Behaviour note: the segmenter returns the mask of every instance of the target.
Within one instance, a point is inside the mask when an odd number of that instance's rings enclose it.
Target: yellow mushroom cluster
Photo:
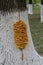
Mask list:
[[[26,46],[28,42],[27,32],[26,25],[22,20],[17,21],[13,26],[14,34],[14,40],[17,48],[22,49],[24,49]]]

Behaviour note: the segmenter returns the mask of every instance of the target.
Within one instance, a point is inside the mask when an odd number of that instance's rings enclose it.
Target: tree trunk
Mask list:
[[[26,6],[25,0],[0,0],[0,11],[6,12],[4,11],[11,11],[16,9],[14,8],[18,9],[16,8],[23,10],[27,7]]]
[[[18,8],[18,9],[23,10],[26,8],[26,4],[25,0],[17,0]]]

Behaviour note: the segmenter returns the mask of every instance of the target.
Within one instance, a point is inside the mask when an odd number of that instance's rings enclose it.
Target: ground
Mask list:
[[[43,56],[43,23],[41,23],[40,18],[40,9],[37,10],[35,7],[34,14],[33,15],[29,15],[29,19],[30,27],[32,35],[32,37],[34,44],[35,48],[40,55]]]

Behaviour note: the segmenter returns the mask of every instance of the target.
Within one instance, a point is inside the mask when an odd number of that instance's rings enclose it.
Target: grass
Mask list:
[[[40,10],[39,8],[36,13],[36,10],[34,10],[34,14],[33,15],[29,15],[29,19],[30,27],[31,31],[34,44],[35,48],[39,54],[43,56],[43,23],[41,23],[40,18],[40,12],[39,14]]]

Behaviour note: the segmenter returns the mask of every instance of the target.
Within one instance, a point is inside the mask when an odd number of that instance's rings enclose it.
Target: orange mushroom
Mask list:
[[[21,20],[17,21],[13,26],[14,34],[14,40],[17,48],[22,49],[24,49],[26,46],[28,42],[28,38],[27,33],[26,24]]]

